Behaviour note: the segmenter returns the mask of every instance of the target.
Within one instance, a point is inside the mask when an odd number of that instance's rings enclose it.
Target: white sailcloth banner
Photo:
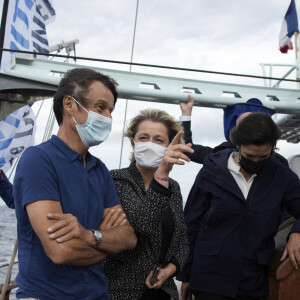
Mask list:
[[[3,48],[29,51],[45,53],[49,53],[49,48],[45,25],[55,20],[55,12],[51,0],[3,0],[8,2]],[[8,116],[0,122],[0,168],[6,172],[11,166],[14,159],[22,154],[26,148],[34,144],[35,133],[36,129],[36,118],[30,106],[28,105],[19,109]],[[0,71],[4,71],[11,66],[13,54],[12,52],[3,51],[2,56]],[[39,56],[39,58],[47,59],[47,56]]]
[[[52,4],[50,0],[9,0],[4,37],[3,48],[38,52],[45,53],[49,53],[49,48],[45,25],[55,20],[55,12]],[[4,71],[11,66],[12,60],[13,52],[4,51],[2,55],[1,66],[1,71]],[[40,58],[48,58],[45,56],[36,56]]]
[[[12,166],[13,160],[19,156],[23,153],[25,149],[34,144],[34,142],[36,127],[35,125],[36,121],[35,116],[30,106],[26,105],[12,113],[0,122],[0,168],[5,172]]]

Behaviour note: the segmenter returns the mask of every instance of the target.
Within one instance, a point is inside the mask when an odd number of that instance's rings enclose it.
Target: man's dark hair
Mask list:
[[[230,135],[230,139],[233,144],[238,145],[261,145],[268,144],[275,148],[277,140],[280,138],[281,133],[279,129],[275,123],[269,115],[262,113],[252,113],[247,116],[235,127],[231,130]]]
[[[93,70],[88,68],[74,68],[76,69],[69,70],[61,80],[58,87],[58,90],[54,97],[53,102],[53,108],[56,119],[59,125],[63,122],[63,98],[67,95],[72,96],[84,106],[86,105],[84,95],[88,93],[90,85],[95,81],[99,81],[111,91],[114,97],[114,105],[117,101],[118,93],[116,88],[117,84],[116,81],[109,77]]]

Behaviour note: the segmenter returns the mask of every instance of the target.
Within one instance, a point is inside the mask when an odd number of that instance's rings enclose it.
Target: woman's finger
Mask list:
[[[151,289],[153,288],[150,283],[150,279],[152,275],[152,270],[146,279],[145,283],[148,288]]]
[[[174,151],[174,152],[170,158],[172,159],[172,158],[185,160],[185,161],[189,162],[190,160],[190,158],[186,155],[183,153],[178,151]]]
[[[165,157],[176,158],[180,158],[182,153],[193,153],[194,151],[193,149],[188,146],[184,145],[177,145],[177,147],[170,148],[166,151],[165,156]],[[186,160],[185,158],[184,160]]]
[[[178,144],[183,133],[183,132],[184,131],[180,130],[173,139],[170,144],[171,145],[176,145]]]
[[[167,160],[168,163],[174,165],[185,165],[185,162],[175,158],[170,158],[172,159]]]
[[[188,152],[193,153],[194,151],[191,144],[176,144],[178,145],[173,145],[172,148],[168,149],[171,151],[174,150],[172,151],[183,152]]]
[[[154,289],[159,289],[165,281],[167,279],[166,277],[165,270],[163,269],[161,269],[157,277],[155,284],[153,286]]]
[[[154,289],[159,289],[163,283],[162,280],[157,280],[153,286],[151,287]]]
[[[169,164],[172,165],[176,164],[177,165],[183,165],[186,163],[178,158],[169,157],[165,157],[165,161]],[[186,161],[189,162],[190,160],[187,156],[186,159],[187,157]]]

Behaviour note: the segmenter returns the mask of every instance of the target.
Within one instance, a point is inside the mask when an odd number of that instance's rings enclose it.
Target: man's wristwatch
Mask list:
[[[90,230],[92,231],[95,238],[96,244],[93,246],[96,248],[98,248],[102,240],[102,235],[100,231],[94,230]]]

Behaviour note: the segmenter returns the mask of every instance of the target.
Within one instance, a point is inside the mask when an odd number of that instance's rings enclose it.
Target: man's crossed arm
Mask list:
[[[27,205],[26,208],[31,224],[35,232],[41,241],[46,254],[54,263],[61,264],[68,264],[76,266],[86,266],[97,262],[105,258],[108,253],[117,253],[126,250],[130,250],[135,247],[137,240],[134,231],[122,210],[121,205],[117,205],[113,207],[105,209],[102,222],[98,230],[101,230],[102,236],[102,241],[97,249],[94,247],[96,243],[94,236],[91,230],[96,228],[87,229],[82,226],[78,221],[76,217],[70,214],[63,214],[61,206],[59,201],[47,200],[40,200]]]

